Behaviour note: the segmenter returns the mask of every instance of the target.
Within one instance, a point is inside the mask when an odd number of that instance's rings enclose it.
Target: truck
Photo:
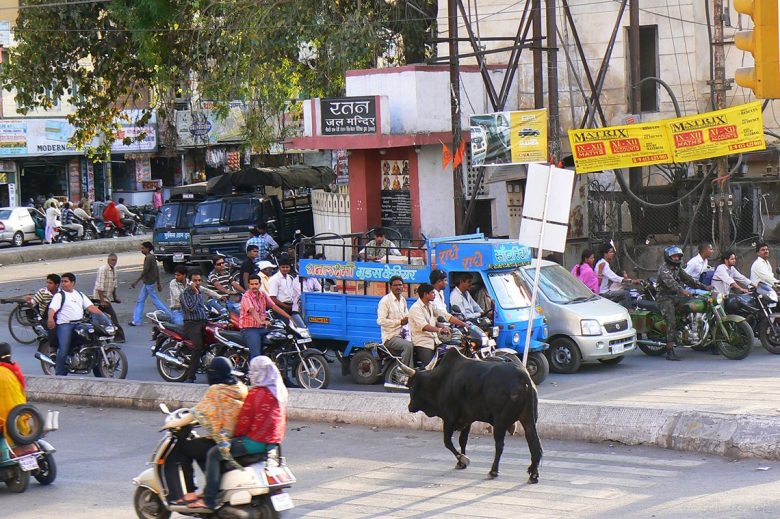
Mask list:
[[[173,188],[171,198],[164,203],[156,219],[153,231],[153,242],[157,259],[162,262],[165,272],[172,273],[177,263],[187,263],[191,257],[190,230],[193,223],[196,207],[205,197],[205,183]]]

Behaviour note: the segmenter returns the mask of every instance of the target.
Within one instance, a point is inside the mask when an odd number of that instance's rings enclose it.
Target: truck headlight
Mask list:
[[[520,334],[519,332],[515,332],[512,336],[512,342],[514,345],[518,345],[520,342]]]
[[[543,339],[547,339],[549,335],[549,331],[547,326],[545,324],[542,329],[542,337]]]
[[[597,320],[589,319],[582,319],[581,322],[581,332],[583,336],[597,336],[602,334],[601,329],[601,325]]]
[[[498,326],[493,326],[491,332],[492,339],[493,338],[497,338],[500,332],[500,330]]]

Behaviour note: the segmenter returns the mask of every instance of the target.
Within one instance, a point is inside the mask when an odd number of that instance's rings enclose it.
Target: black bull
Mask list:
[[[536,388],[525,368],[521,365],[499,360],[480,360],[468,359],[453,347],[436,368],[430,371],[417,371],[402,365],[409,378],[410,399],[409,412],[423,411],[428,417],[440,417],[443,421],[444,444],[455,456],[458,461],[456,468],[465,469],[470,461],[466,454],[466,445],[472,423],[477,421],[492,424],[495,444],[495,454],[489,477],[498,477],[500,457],[503,451],[505,435],[517,420],[522,424],[531,456],[531,463],[528,469],[530,483],[538,483],[538,470],[543,451],[536,428],[538,399]],[[461,431],[459,437],[460,453],[453,446],[452,437],[455,430]]]

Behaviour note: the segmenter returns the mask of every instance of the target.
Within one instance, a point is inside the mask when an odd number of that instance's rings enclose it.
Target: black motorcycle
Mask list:
[[[112,343],[116,330],[112,322],[104,315],[92,315],[78,323],[74,329],[71,341],[71,352],[68,356],[66,362],[69,374],[87,374],[91,371],[96,377],[126,379],[128,367],[127,358],[119,345]],[[38,350],[34,356],[41,362],[42,371],[47,375],[54,375],[55,371],[57,350],[52,351],[49,345],[49,335],[40,323],[35,329],[38,336]]]
[[[771,353],[780,355],[780,321],[776,321],[774,312],[778,302],[778,296],[774,288],[765,282],[760,282],[747,294],[731,294],[726,297],[724,307],[727,313],[744,317],[756,336],[760,339],[762,346]]]
[[[309,331],[300,315],[295,313],[287,324],[281,319],[274,319],[269,313],[269,321],[268,332],[263,341],[263,355],[267,356],[275,362],[287,386],[298,386],[305,389],[326,389],[329,383],[328,361],[320,350],[310,347],[312,340]],[[236,370],[248,374],[249,352],[240,331],[234,331],[223,329],[215,329],[214,336],[222,347],[217,350],[217,355],[229,358],[233,361]]]

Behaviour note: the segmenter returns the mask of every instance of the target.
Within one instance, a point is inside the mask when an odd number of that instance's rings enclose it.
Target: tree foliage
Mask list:
[[[224,116],[230,100],[245,101],[246,141],[260,149],[287,135],[278,115],[295,109],[292,101],[310,97],[343,95],[345,70],[370,67],[402,36],[410,62],[421,62],[429,48],[425,43],[435,23],[436,1],[350,0],[108,0],[99,1],[65,0],[54,6],[52,0],[29,0],[20,11],[14,34],[17,43],[0,75],[3,87],[14,92],[19,111],[50,108],[60,100],[69,99],[75,109],[69,120],[77,129],[71,143],[83,149],[97,136],[104,144],[92,151],[95,158],[106,157],[119,127],[118,118],[124,108],[133,108],[142,98],[154,100],[140,123],[145,123],[155,108],[161,124],[171,125],[174,98],[211,100]]]

